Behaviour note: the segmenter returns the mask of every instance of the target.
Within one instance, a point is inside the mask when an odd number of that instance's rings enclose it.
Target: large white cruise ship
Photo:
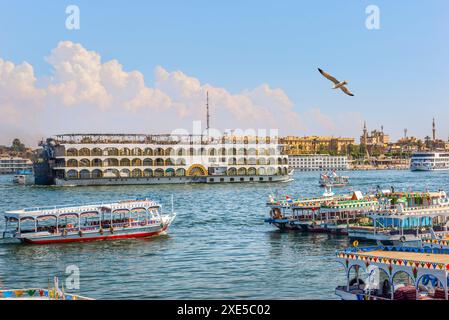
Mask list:
[[[277,137],[257,137],[225,135],[221,137],[212,137],[197,135],[154,135],[132,134],[66,134],[53,137],[40,143],[42,150],[41,156],[35,164],[35,176],[36,184],[58,185],[110,185],[133,184],[190,183],[226,183],[249,182],[277,182],[290,180],[292,173],[288,166],[288,156],[282,154],[281,146],[277,142]]]
[[[445,170],[449,170],[449,152],[416,152],[412,154],[410,165],[410,169],[413,171],[422,171]]]

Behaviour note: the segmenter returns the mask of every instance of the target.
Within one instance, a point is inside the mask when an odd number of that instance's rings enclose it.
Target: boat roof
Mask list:
[[[45,216],[56,216],[72,214],[77,214],[76,215],[84,213],[98,212],[102,210],[114,211],[121,210],[131,210],[139,208],[158,208],[162,206],[153,200],[142,198],[143,199],[122,200],[105,203],[100,203],[80,205],[73,205],[75,204],[41,207],[26,208],[18,210],[6,211],[4,215],[7,218],[20,218],[29,217],[33,218]]]
[[[412,247],[379,246],[377,247],[351,248],[341,251],[337,251],[337,257],[340,258],[354,261],[355,260],[360,260],[372,263],[405,266],[420,268],[435,269],[446,270],[449,266],[449,249]]]

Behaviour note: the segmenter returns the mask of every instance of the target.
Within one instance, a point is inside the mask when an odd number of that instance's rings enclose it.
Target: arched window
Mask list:
[[[93,179],[94,178],[102,178],[103,174],[101,170],[97,169],[96,169],[94,170],[93,170],[91,175]]]
[[[237,162],[236,158],[229,158],[228,161],[228,165],[236,165],[237,163]]]
[[[101,156],[103,155],[103,151],[99,148],[94,148],[93,150],[92,148],[91,155],[92,156]]]
[[[239,174],[237,175],[246,175],[246,168],[242,167],[243,168],[239,168],[237,173]]]
[[[143,172],[144,177],[152,177],[153,175],[153,170],[151,169],[145,169]]]
[[[250,167],[247,171],[247,174],[250,175],[256,175],[257,172],[255,168],[254,167]]]
[[[78,177],[78,171],[76,170],[71,170],[67,171],[67,178],[72,179],[77,179]]]
[[[155,165],[158,166],[164,166],[164,160],[161,158],[157,158],[155,161]]]
[[[210,150],[209,148],[209,156],[216,156],[217,154],[216,149],[215,148],[211,148]]]
[[[120,151],[119,155],[122,156],[127,156],[131,155],[131,152],[129,148],[122,148]]]
[[[78,156],[78,152],[77,149],[73,148],[71,148],[66,151],[66,156]]]
[[[90,167],[90,160],[86,159],[81,159],[79,162],[79,166],[82,167]]]
[[[186,164],[186,160],[182,158],[177,158],[176,161],[176,166],[185,166]]]
[[[124,158],[120,160],[120,166],[125,166],[129,167],[130,165],[130,160],[126,158]]]
[[[131,172],[129,172],[131,171],[127,169],[123,169],[121,170],[120,171],[120,176],[123,177],[130,177]]]
[[[165,151],[165,156],[174,156],[175,154],[175,152],[173,148],[167,148]]]
[[[175,161],[171,158],[169,158],[165,160],[165,165],[168,166],[173,166],[175,165]]]
[[[139,169],[134,169],[132,172],[132,177],[142,177],[142,171]]]
[[[183,148],[181,148],[177,150],[177,155],[180,156],[186,156],[187,154],[186,150]]]
[[[153,150],[150,148],[146,148],[144,151],[144,155],[151,156],[153,155]]]
[[[143,166],[153,166],[153,160],[148,158],[146,159],[144,159],[143,164]]]
[[[142,160],[137,158],[136,158],[132,160],[132,166],[142,166]]]
[[[109,148],[104,149],[103,153],[105,157],[106,156],[118,156],[119,152],[117,148],[107,147]]]
[[[79,156],[90,156],[90,150],[86,148],[83,148],[79,150],[78,155]]]
[[[165,176],[169,176],[170,177],[175,175],[175,170],[173,168],[169,168],[165,170]]]
[[[164,150],[161,148],[156,148],[154,154],[156,156],[164,156],[165,154]]]
[[[119,162],[118,159],[112,158],[108,158],[104,160],[104,166],[119,166]]]
[[[236,168],[231,167],[231,169],[230,167],[227,171],[227,175],[232,175],[230,176],[237,175],[237,171]]]
[[[131,155],[136,156],[142,156],[143,154],[142,150],[139,148],[133,148],[131,154]]]
[[[85,170],[81,170],[79,174],[79,177],[82,179],[89,179],[91,176],[90,172],[88,170],[84,169]]]
[[[182,168],[180,168],[176,170],[176,176],[185,176],[186,174],[186,170]]]
[[[67,160],[67,167],[78,167],[78,161],[75,159],[71,159]]]
[[[164,175],[164,170],[162,169],[156,169],[154,172],[154,176],[157,177],[163,177]]]

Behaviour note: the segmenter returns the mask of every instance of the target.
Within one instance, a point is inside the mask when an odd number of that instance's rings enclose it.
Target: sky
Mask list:
[[[193,121],[202,120],[204,129],[206,91],[210,97],[211,127],[219,129],[264,130],[277,129],[281,135],[319,135],[353,137],[358,141],[365,119],[369,130],[383,128],[395,140],[403,136],[406,127],[409,134],[421,138],[431,134],[432,117],[436,118],[438,139],[449,139],[449,41],[449,0],[411,1],[352,0],[348,1],[235,1],[178,0],[156,1],[110,1],[0,0],[0,144],[8,144],[16,137],[35,147],[39,139],[61,133],[115,132],[136,133],[167,133],[182,129],[192,132]],[[318,66],[341,80],[346,80],[354,98],[332,88],[332,84],[317,72]],[[73,4],[79,8],[80,28],[72,31],[66,27],[66,7]],[[379,29],[366,28],[366,20],[372,15],[365,10],[371,4],[379,9]]]

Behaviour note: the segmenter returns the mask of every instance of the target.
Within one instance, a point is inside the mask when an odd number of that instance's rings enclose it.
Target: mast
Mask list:
[[[206,117],[207,115],[207,124],[206,122],[207,127],[206,128],[208,136],[209,134],[210,122],[209,105],[209,95],[207,90],[206,105],[207,113]]]

